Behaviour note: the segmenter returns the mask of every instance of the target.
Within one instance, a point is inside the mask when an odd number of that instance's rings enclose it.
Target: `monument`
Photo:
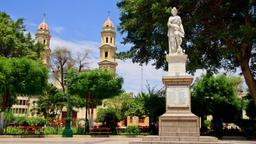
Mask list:
[[[164,143],[173,144],[179,143],[177,144],[188,143],[201,144],[218,143],[218,139],[214,137],[204,136],[200,136],[200,123],[199,118],[191,112],[191,103],[190,86],[194,78],[186,73],[186,66],[187,56],[182,49],[181,45],[182,39],[185,35],[181,19],[177,14],[177,10],[174,6],[171,11],[172,15],[169,17],[167,25],[168,27],[168,33],[169,53],[166,57],[168,64],[168,72],[167,76],[163,76],[162,80],[165,86],[166,106],[166,111],[159,119],[159,136],[147,136],[142,138],[142,141],[138,142],[130,142],[130,144],[158,144]]]

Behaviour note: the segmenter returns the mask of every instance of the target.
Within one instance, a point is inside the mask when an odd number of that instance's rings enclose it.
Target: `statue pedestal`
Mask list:
[[[159,136],[149,136],[143,137],[142,142],[130,142],[130,144],[153,144],[151,143],[158,144],[189,144],[187,143],[194,144],[218,144],[218,139],[214,137],[204,137],[200,136],[200,122],[198,117],[191,112],[191,103],[190,86],[194,78],[186,73],[186,67],[187,55],[183,54],[184,53],[178,54],[174,54],[170,54],[165,57],[168,62],[168,72],[167,76],[163,76],[162,80],[165,86],[166,106],[166,111],[163,115],[159,117]]]

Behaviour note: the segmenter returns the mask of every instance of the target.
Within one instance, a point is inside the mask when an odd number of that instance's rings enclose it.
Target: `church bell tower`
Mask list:
[[[116,45],[115,44],[116,34],[113,23],[112,22],[109,17],[106,18],[108,19],[104,22],[101,34],[101,38],[100,55],[100,61],[98,62],[99,66],[99,68],[103,68],[112,70],[114,73],[116,70],[116,68],[117,64],[115,60]]]
[[[40,43],[44,45],[44,48],[40,55],[41,61],[42,59],[43,64],[47,65],[48,67],[50,66],[49,62],[51,50],[50,49],[50,39],[51,37],[49,29],[47,23],[45,21],[45,14],[44,17],[42,21],[38,27],[37,31],[35,35],[35,39],[36,43]]]

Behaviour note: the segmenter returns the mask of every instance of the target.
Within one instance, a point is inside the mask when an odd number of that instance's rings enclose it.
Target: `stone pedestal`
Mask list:
[[[165,57],[168,62],[168,72],[167,76],[163,76],[162,80],[165,86],[166,106],[166,111],[159,119],[159,136],[148,136],[143,138],[141,142],[132,142],[129,144],[189,144],[213,144],[218,143],[218,139],[214,137],[204,137],[200,136],[200,122],[198,117],[191,112],[191,103],[190,86],[193,81],[193,77],[187,74],[186,73],[186,67],[187,55],[180,53],[179,54],[175,53],[176,54],[170,54]]]

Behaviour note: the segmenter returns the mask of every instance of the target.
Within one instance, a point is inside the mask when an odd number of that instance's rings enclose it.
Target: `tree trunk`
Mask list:
[[[256,105],[256,84],[252,73],[249,66],[249,62],[251,55],[252,44],[243,44],[241,47],[237,58],[242,72],[246,83],[248,87],[250,94],[254,101],[255,107]]]
[[[64,77],[64,65],[61,64],[61,69],[60,67],[61,75],[60,73],[61,79],[61,85],[63,92],[65,92],[65,88]]]
[[[249,90],[250,94],[254,101],[255,107],[256,105],[256,84],[252,73],[249,67],[249,64],[247,63],[241,62],[240,65],[244,78]]]
[[[87,122],[88,118],[88,108],[86,104],[86,106],[85,119]]]
[[[91,127],[93,127],[94,115],[93,117],[94,113],[94,108],[92,106],[91,111]]]
[[[10,107],[10,103],[9,100],[11,96],[11,93],[9,89],[8,89],[4,92],[3,97],[3,99],[1,107],[1,111],[3,111],[9,107]]]

